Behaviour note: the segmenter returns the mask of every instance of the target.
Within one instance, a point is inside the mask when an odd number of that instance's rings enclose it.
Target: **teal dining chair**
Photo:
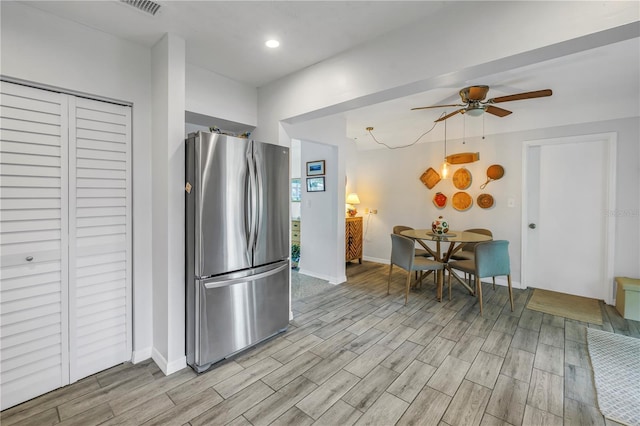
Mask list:
[[[437,274],[436,271],[444,270],[444,264],[415,254],[415,241],[409,238],[398,234],[391,234],[392,246],[389,273],[387,294],[390,294],[390,287],[392,271],[394,265],[398,266],[408,272],[406,281],[405,298],[405,305],[407,304],[413,271],[418,271],[422,274],[423,271],[432,271],[438,275],[437,294],[438,301],[442,299],[442,274]]]
[[[409,230],[414,230],[414,228],[407,226],[401,225],[397,225],[393,227],[393,234],[401,234],[402,231]],[[418,256],[429,257],[433,257],[430,253],[423,249],[416,248],[415,251],[415,255]]]
[[[452,254],[451,259],[456,260],[473,260],[475,244],[476,245],[479,243],[463,243],[460,249],[456,253]],[[488,236],[493,237],[491,230],[483,228],[474,228],[470,229],[465,229],[464,232],[471,232]]]
[[[474,248],[479,243],[471,242],[469,243],[463,243],[460,249],[451,255],[451,259],[456,260],[474,260]],[[493,237],[491,230],[483,228],[474,228],[470,229],[465,229],[464,232],[471,232],[492,237]],[[469,274],[468,282],[471,287],[471,280],[473,280],[473,276]],[[495,277],[493,277],[493,288],[495,291]],[[467,280],[467,274],[465,271],[465,280]]]
[[[480,314],[483,314],[481,279],[490,277],[503,276],[507,276],[509,297],[512,311],[514,310],[512,287],[510,272],[510,260],[508,250],[509,241],[504,240],[496,240],[479,243],[474,247],[474,259],[461,260],[447,263],[449,267],[475,276],[475,290],[477,295],[480,308]],[[451,299],[451,276],[450,274],[448,279],[449,295],[449,299]]]

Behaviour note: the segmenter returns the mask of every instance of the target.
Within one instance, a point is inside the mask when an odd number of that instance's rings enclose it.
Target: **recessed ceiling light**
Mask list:
[[[273,39],[266,41],[265,45],[270,48],[275,48],[279,46],[280,45],[279,41],[275,40],[276,39]]]

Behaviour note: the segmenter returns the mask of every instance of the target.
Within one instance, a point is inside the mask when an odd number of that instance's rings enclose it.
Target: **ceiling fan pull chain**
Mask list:
[[[467,116],[463,115],[463,144],[466,144],[466,117]]]
[[[485,116],[483,113],[482,119],[483,123],[482,123],[483,125],[482,140],[486,139],[485,138]]]

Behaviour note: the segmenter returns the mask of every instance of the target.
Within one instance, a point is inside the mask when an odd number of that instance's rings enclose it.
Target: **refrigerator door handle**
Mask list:
[[[256,170],[257,194],[257,209],[255,213],[257,217],[255,230],[256,240],[260,234],[260,231],[263,224],[264,198],[265,198],[264,189],[264,176],[262,168],[262,161],[259,157],[255,163]]]
[[[277,273],[287,268],[288,268],[288,263],[286,263],[274,269],[273,269],[253,275],[240,277],[235,279],[229,279],[222,281],[217,282],[215,281],[205,283],[204,286],[206,289],[210,289],[224,287],[235,284],[240,283],[247,282],[248,279],[252,280],[258,280]]]
[[[255,233],[257,217],[256,211],[257,197],[257,193],[255,171],[252,155],[251,143],[246,156],[249,173],[249,192],[250,208],[248,212],[250,223],[248,233],[248,250],[253,252],[256,241],[256,231]]]

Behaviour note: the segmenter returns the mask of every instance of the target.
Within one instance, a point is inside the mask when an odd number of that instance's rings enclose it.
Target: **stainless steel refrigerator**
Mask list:
[[[285,330],[288,324],[289,310],[289,151],[286,147],[218,134],[197,132],[189,134],[186,143],[186,341],[187,363],[198,372],[204,371],[212,364]]]

